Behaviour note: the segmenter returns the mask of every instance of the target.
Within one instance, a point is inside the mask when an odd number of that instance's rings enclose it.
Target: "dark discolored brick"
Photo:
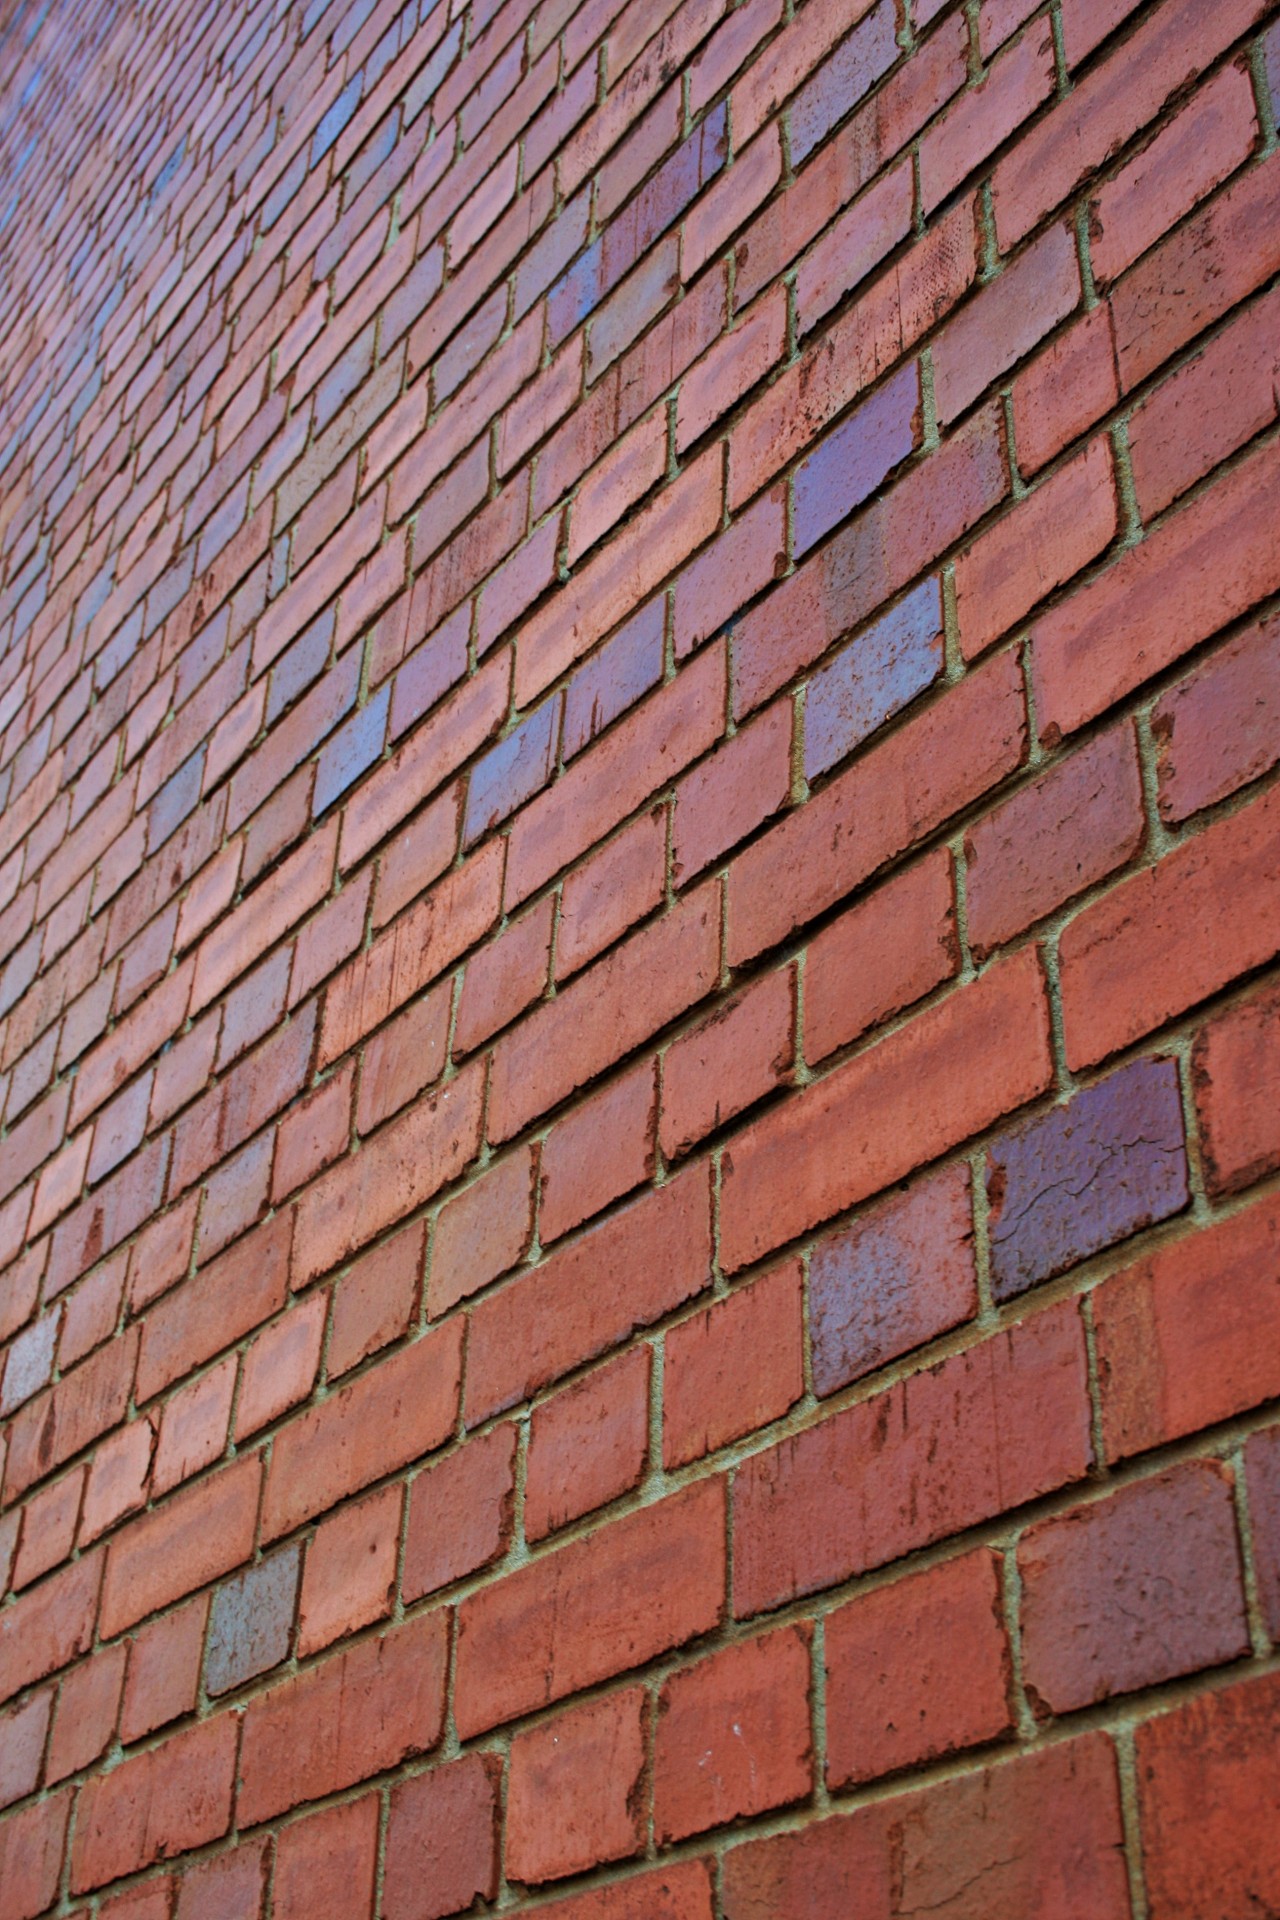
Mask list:
[[[814,1390],[821,1395],[830,1393],[967,1318],[977,1304],[968,1168],[956,1165],[913,1185],[907,1192],[875,1207],[849,1228],[821,1240],[811,1257],[810,1304]]]
[[[287,1657],[292,1636],[300,1563],[300,1546],[293,1545],[267,1558],[217,1589],[212,1604],[205,1667],[206,1687],[211,1694],[221,1694],[274,1667]]]
[[[811,780],[828,770],[939,677],[943,667],[943,625],[940,587],[935,579],[923,582],[812,677],[805,702],[805,774]]]
[[[1007,1300],[1147,1226],[1177,1213],[1188,1201],[1188,1181],[1183,1124],[1175,1062],[1143,1059],[1078,1093],[1065,1104],[1013,1130],[987,1151],[985,1180],[989,1213],[992,1285],[996,1299]]]

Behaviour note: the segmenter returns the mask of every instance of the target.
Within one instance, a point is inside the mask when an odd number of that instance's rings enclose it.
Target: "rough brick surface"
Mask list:
[[[1231,1920],[1280,1911],[1273,1803],[1280,1590],[1280,349],[1280,0],[228,0],[55,7],[0,5],[0,1920],[435,1920],[487,1910],[583,1920]]]

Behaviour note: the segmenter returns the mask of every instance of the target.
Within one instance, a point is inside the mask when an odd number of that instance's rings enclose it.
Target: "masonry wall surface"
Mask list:
[[[1280,211],[1277,0],[277,0],[7,3],[0,46],[0,1920],[424,1920],[491,1907],[573,1920],[1238,1920],[1280,1912]]]

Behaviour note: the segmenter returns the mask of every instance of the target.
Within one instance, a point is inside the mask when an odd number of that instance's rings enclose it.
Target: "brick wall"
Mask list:
[[[492,1906],[579,1920],[1255,1920],[1280,1904],[1280,1196],[1280,17],[1274,0],[237,0],[218,6],[5,3],[0,76],[0,1920],[426,1920]]]

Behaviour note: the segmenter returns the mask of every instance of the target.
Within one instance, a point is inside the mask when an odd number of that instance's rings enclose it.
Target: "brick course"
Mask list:
[[[1280,1910],[1280,1853],[1258,1810],[1275,1800],[1280,1578],[1280,660],[1278,0],[620,0],[169,0],[139,9],[8,7],[0,47],[0,1920],[431,1919],[490,1909],[567,1920],[1228,1920]]]

